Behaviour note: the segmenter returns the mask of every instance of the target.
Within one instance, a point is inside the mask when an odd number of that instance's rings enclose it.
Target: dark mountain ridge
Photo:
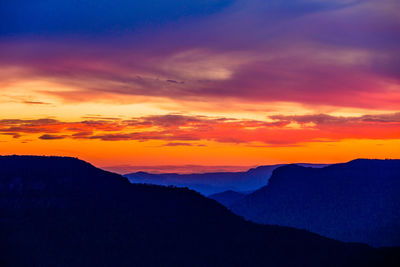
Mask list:
[[[231,205],[244,198],[247,195],[244,193],[238,192],[230,190],[229,190],[227,191],[226,191],[208,196],[208,197],[217,201],[223,205],[228,207]]]
[[[203,194],[204,195],[209,195],[219,193],[230,190],[243,192],[244,191],[253,191],[267,184],[273,170],[284,165],[285,164],[278,164],[276,165],[269,165],[252,168],[245,172],[226,172],[204,173],[183,174],[171,173],[154,174],[141,171],[124,175],[126,177],[133,183],[144,183],[162,185],[166,186],[171,185],[182,187],[187,187]],[[299,165],[306,166],[311,166],[317,168],[327,166],[326,164],[317,164],[299,163]]]
[[[357,159],[347,163],[335,164],[322,168],[308,168],[295,165],[285,166],[275,169],[268,185],[248,195],[230,206],[234,212],[250,220],[261,223],[289,226],[308,230],[329,237],[348,242],[361,242],[376,246],[400,246],[400,160],[379,160]]]
[[[0,265],[7,266],[267,266],[388,266],[395,263],[393,258],[398,249],[378,250],[362,244],[348,244],[329,239],[306,231],[276,226],[266,226],[250,223],[235,215],[216,202],[188,189],[149,185],[131,184],[122,176],[97,169],[91,165],[73,158],[18,156],[0,156]]]

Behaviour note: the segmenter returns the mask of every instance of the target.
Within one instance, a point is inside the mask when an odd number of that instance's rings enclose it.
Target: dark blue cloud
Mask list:
[[[254,0],[259,10],[268,13],[268,16],[277,17],[286,17],[297,16],[301,15],[308,14],[315,12],[332,10],[355,4],[359,1],[356,0],[352,1],[337,1],[299,0],[272,0],[268,1]]]
[[[6,36],[15,35],[52,35],[75,34],[95,35],[100,34],[130,31],[134,31],[142,27],[157,27],[165,23],[178,20],[185,18],[203,16],[215,13],[230,5],[234,0],[152,0],[140,1],[118,0],[2,0],[0,3],[0,35]]]

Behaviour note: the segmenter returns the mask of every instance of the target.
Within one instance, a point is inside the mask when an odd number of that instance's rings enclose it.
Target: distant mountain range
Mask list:
[[[168,186],[169,185],[173,185],[179,187],[186,187],[202,193],[204,195],[211,195],[229,190],[243,192],[253,191],[267,184],[273,170],[284,165],[285,164],[280,164],[276,165],[270,165],[253,168],[245,172],[225,172],[205,173],[183,174],[171,173],[155,174],[144,172],[137,172],[123,175],[126,177],[133,183],[143,183]],[[298,165],[303,166],[319,168],[327,166],[327,164],[316,164],[298,163]]]
[[[348,244],[330,239],[305,231],[285,227],[260,225],[245,221],[214,200],[208,199],[193,191],[187,189],[150,185],[132,184],[124,177],[98,169],[87,163],[73,158],[18,156],[2,156],[0,160],[0,265],[17,267],[22,266],[277,266],[399,266],[398,256],[399,248],[377,249],[361,244]],[[288,171],[301,167],[288,166]],[[275,178],[270,184],[275,186]]]
[[[267,185],[252,193],[241,197],[236,200],[229,199],[233,194],[224,194],[225,199],[213,198],[223,203],[236,213],[252,221],[260,223],[294,227],[307,230],[342,241],[367,243],[374,246],[400,246],[400,160],[376,160],[358,159],[347,163],[335,164],[322,168],[309,168],[296,165],[288,165],[275,169]]]
[[[246,171],[256,166],[246,166],[224,165],[141,165],[116,165],[112,166],[102,166],[101,168],[108,171],[115,172],[121,174],[132,173],[141,171],[154,174],[169,173],[189,174],[196,173],[204,173],[227,172],[241,172]]]
[[[223,192],[210,195],[208,197],[217,201],[225,206],[229,207],[245,197],[247,195],[251,193],[249,193],[247,194],[242,192],[238,192],[230,190],[228,190]]]

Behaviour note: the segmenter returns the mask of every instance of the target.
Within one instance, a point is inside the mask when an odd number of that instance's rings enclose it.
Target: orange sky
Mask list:
[[[14,7],[11,1],[4,21],[9,26],[0,28],[0,154],[68,155],[78,157],[100,166],[127,165],[187,165],[252,166],[264,164],[298,162],[323,163],[342,162],[357,158],[400,158],[400,75],[399,71],[400,21],[398,14],[399,2],[394,0],[371,1],[337,0],[333,1],[301,0],[287,5],[277,1],[272,8],[261,1],[232,1],[218,2],[198,5],[190,1],[191,9],[176,2],[164,6],[147,8],[146,4],[124,2],[125,6],[113,6],[110,11],[95,10],[89,6],[70,6],[70,2],[48,3],[49,7],[39,6]],[[87,23],[77,26],[80,14]]]
[[[248,103],[239,103],[233,107],[228,106],[217,107],[223,104],[216,101],[203,108],[199,104],[189,101],[181,103],[166,99],[151,99],[130,103],[109,102],[108,99],[78,102],[71,102],[37,93],[30,86],[21,90],[21,95],[30,96],[32,101],[39,99],[50,104],[29,103],[18,101],[10,101],[5,95],[15,93],[15,85],[11,84],[1,88],[4,93],[1,98],[0,144],[2,154],[27,154],[75,156],[93,163],[98,166],[129,165],[222,165],[251,166],[265,164],[293,162],[309,162],[322,163],[341,162],[361,157],[368,158],[400,158],[400,114],[394,111],[368,110],[351,108],[307,107],[294,103],[255,104],[252,111],[247,109]],[[53,85],[50,89],[58,88]]]

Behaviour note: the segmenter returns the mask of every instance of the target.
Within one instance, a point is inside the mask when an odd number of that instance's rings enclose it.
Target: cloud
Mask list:
[[[169,142],[171,143],[167,143],[161,146],[165,146],[169,147],[168,146],[172,147],[181,146],[192,146],[194,145],[190,143],[178,142]]]
[[[400,112],[396,113],[390,114],[370,115],[365,115],[361,117],[361,120],[367,122],[388,122],[399,123],[400,121]]]
[[[356,117],[352,117],[350,116],[346,117],[342,116],[335,116],[324,114],[299,115],[289,116],[285,115],[281,115],[269,116],[270,119],[281,121],[295,122],[303,124],[308,123],[314,123],[318,125],[330,124],[337,125],[346,124],[367,122],[384,123],[400,123],[400,112],[396,113],[386,114],[364,115]]]
[[[7,30],[26,38],[4,38],[0,44],[0,55],[1,67],[8,71],[3,77],[8,81],[36,79],[50,81],[64,89],[43,88],[40,93],[57,97],[72,102],[108,101],[112,99],[131,101],[129,96],[146,96],[166,98],[175,101],[221,102],[225,99],[265,103],[278,102],[294,102],[306,105],[318,106],[322,105],[382,110],[398,110],[400,99],[400,75],[399,56],[400,38],[397,33],[400,25],[399,17],[394,10],[400,9],[398,1],[391,0],[349,1],[319,1],[315,0],[273,1],[250,0],[246,1],[212,1],[203,7],[198,0],[184,6],[178,1],[152,9],[146,4],[131,4],[122,0],[120,5],[113,5],[109,12],[99,14],[95,7],[82,29],[101,33],[108,38],[92,38],[90,34],[85,35],[75,27],[76,18],[72,21],[70,6],[66,1],[61,1],[66,10],[59,15],[66,20],[57,19],[56,25],[47,22],[54,16],[45,16],[35,24],[20,32],[10,26]],[[143,28],[140,34],[135,31],[120,31],[119,24],[124,28],[136,27],[146,21],[143,14],[152,14],[163,22],[157,29]],[[185,16],[185,23],[165,23],[181,16],[187,7],[197,17]],[[25,30],[40,33],[44,31],[53,33],[41,38],[29,38],[24,35]],[[94,26],[116,30],[110,36]],[[44,7],[33,7],[40,12],[29,11],[29,16],[37,16]],[[139,6],[132,14],[121,7]],[[86,12],[94,2],[89,1],[80,8]],[[163,13],[159,10],[169,10],[175,6],[176,13]],[[118,24],[120,11],[124,23]],[[79,37],[71,39],[71,31]],[[8,20],[18,19],[9,14]],[[132,25],[127,22],[133,19]]]
[[[43,102],[39,101],[23,101],[22,103],[30,105],[49,105],[50,103]]]
[[[210,15],[223,9],[230,5],[234,1],[224,0],[214,0],[205,2],[200,0],[193,0],[187,3],[177,0],[158,0],[157,3],[151,2],[141,2],[124,0],[104,1],[100,4],[96,1],[92,0],[75,3],[68,0],[61,0],[54,2],[49,2],[44,5],[38,5],[28,1],[22,1],[4,0],[5,4],[2,7],[2,20],[7,27],[0,27],[0,34],[3,35],[21,36],[35,34],[53,36],[57,36],[74,33],[74,34],[91,36],[108,35],[118,34],[120,32],[134,32],[142,28],[154,28],[161,24],[182,20],[186,17],[198,17]],[[83,23],[77,23],[78,20]]]
[[[43,134],[45,135],[41,135],[39,138],[39,139],[46,140],[58,140],[66,138],[66,136],[61,135],[57,135]]]
[[[6,132],[2,132],[4,133],[0,133],[0,134],[4,135],[8,135],[11,136],[16,139],[20,138],[22,135],[18,133]]]
[[[290,147],[312,142],[329,142],[347,139],[399,139],[400,123],[400,113],[387,113],[385,114],[371,114],[349,117],[321,114],[299,115],[295,116],[281,115],[269,116],[266,121],[243,119],[176,114],[152,115],[132,118],[128,120],[88,120],[69,122],[52,119],[24,120],[16,119],[10,120],[6,119],[0,120],[0,134],[10,135],[16,138],[22,135],[40,135],[39,139],[45,140],[64,139],[115,141],[143,141],[157,140],[167,142],[162,146],[197,146],[204,145],[203,141],[209,141],[223,143],[232,143],[253,146]]]
[[[89,116],[88,114],[88,116],[84,116],[81,118],[85,119],[89,119],[92,120],[90,119],[99,120],[120,120],[120,118],[110,117],[95,116],[93,115]]]
[[[185,82],[179,82],[175,80],[167,80],[168,83],[180,84],[178,83],[182,84]]]
[[[0,120],[0,133],[18,132],[21,133],[57,133],[65,131],[74,132],[89,132],[95,129],[99,131],[118,131],[123,130],[126,126],[122,124],[116,123],[111,123],[105,120],[87,120],[76,122],[65,122],[53,119],[44,118],[42,119],[29,120],[15,119],[4,119]]]

